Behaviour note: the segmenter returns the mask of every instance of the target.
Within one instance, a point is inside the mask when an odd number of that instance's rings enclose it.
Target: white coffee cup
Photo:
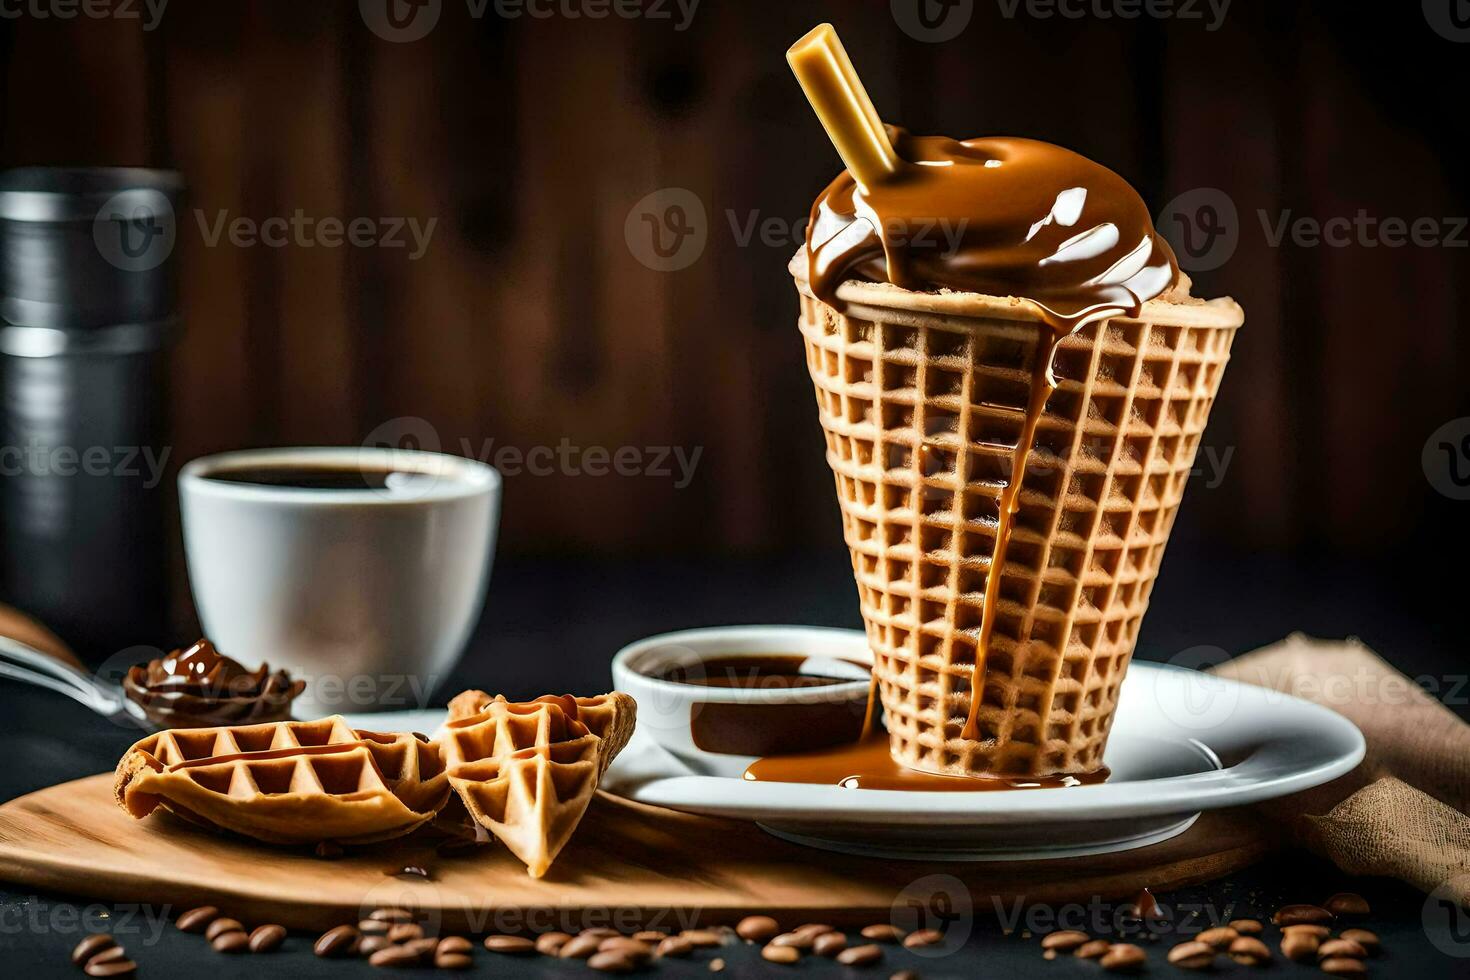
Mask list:
[[[309,682],[293,712],[302,719],[332,713],[422,707],[461,654],[483,606],[498,523],[502,479],[493,468],[473,460],[435,453],[374,447],[273,449],[232,452],[192,460],[178,476],[184,540],[191,589],[204,631],[220,651],[252,667],[265,660]],[[242,470],[393,471],[383,487],[322,488],[233,481],[220,478]]]

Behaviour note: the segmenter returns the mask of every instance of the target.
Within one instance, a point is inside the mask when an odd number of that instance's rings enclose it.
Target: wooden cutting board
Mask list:
[[[757,910],[790,920],[819,918],[837,925],[888,920],[895,904],[933,906],[936,889],[970,893],[943,897],[950,909],[968,900],[978,915],[1024,903],[1130,899],[1146,886],[1158,893],[1222,876],[1259,860],[1270,848],[1262,824],[1244,810],[1207,813],[1185,834],[1160,844],[1110,855],[1039,862],[976,863],[895,861],[838,855],[776,840],[749,823],[684,814],[598,795],[574,839],[544,879],[532,880],[510,854],[493,844],[459,856],[439,857],[432,842],[419,835],[326,861],[304,850],[275,848],[190,827],[161,813],[136,822],[113,804],[110,773],[50,787],[0,806],[0,879],[20,885],[109,901],[173,905],[176,911],[212,903],[245,920],[315,930],[360,918],[365,910],[389,904],[421,908],[444,929],[475,932],[606,924],[625,929],[727,923]],[[428,868],[430,880],[391,875],[409,864]]]

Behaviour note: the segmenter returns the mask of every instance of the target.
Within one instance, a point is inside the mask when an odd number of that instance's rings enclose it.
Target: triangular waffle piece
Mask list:
[[[246,726],[164,731],[140,740],[123,756],[116,771],[115,796],[121,807],[140,820],[161,807],[188,821],[275,843],[363,843],[403,836],[434,817],[448,799],[449,785],[436,747],[413,735],[356,731],[336,716],[311,722],[283,722]]]
[[[572,714],[558,697],[519,704],[495,697],[484,704],[484,711],[449,721],[436,738],[452,785],[474,822],[492,833],[526,864],[530,876],[541,878],[571,836],[589,805],[600,777],[604,742]]]
[[[603,772],[628,742],[635,728],[637,707],[635,699],[621,691],[588,697],[575,697],[568,695],[548,695],[535,699],[532,704],[545,702],[556,703],[570,717],[580,722],[603,741],[599,749],[599,773]],[[480,690],[467,690],[449,701],[448,723],[482,715],[493,702],[507,700],[502,696],[492,696]]]

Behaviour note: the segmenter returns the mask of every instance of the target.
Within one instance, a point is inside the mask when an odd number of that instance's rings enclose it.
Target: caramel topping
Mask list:
[[[231,724],[283,721],[290,717],[290,703],[305,690],[305,681],[293,681],[285,670],[271,673],[267,664],[251,672],[236,661],[219,653],[207,639],[201,639],[187,649],[177,650],[151,662],[130,668],[122,684],[128,697],[141,706],[149,719],[159,726],[169,728],[208,727]]]

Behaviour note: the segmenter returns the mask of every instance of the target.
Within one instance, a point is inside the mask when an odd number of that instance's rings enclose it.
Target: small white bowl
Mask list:
[[[823,742],[811,740],[811,732],[829,731],[831,745],[854,740],[859,732],[870,685],[866,670],[856,665],[872,665],[872,656],[863,634],[849,630],[793,626],[739,626],[689,630],[650,637],[622,648],[611,663],[615,687],[632,695],[638,702],[638,732],[681,759],[700,774],[739,777],[756,758],[786,751],[786,732],[801,731],[803,748],[821,748]],[[809,687],[753,688],[707,686],[660,679],[656,675],[677,667],[688,667],[716,657],[782,655],[808,657],[807,668],[833,677],[853,676],[852,681]]]

